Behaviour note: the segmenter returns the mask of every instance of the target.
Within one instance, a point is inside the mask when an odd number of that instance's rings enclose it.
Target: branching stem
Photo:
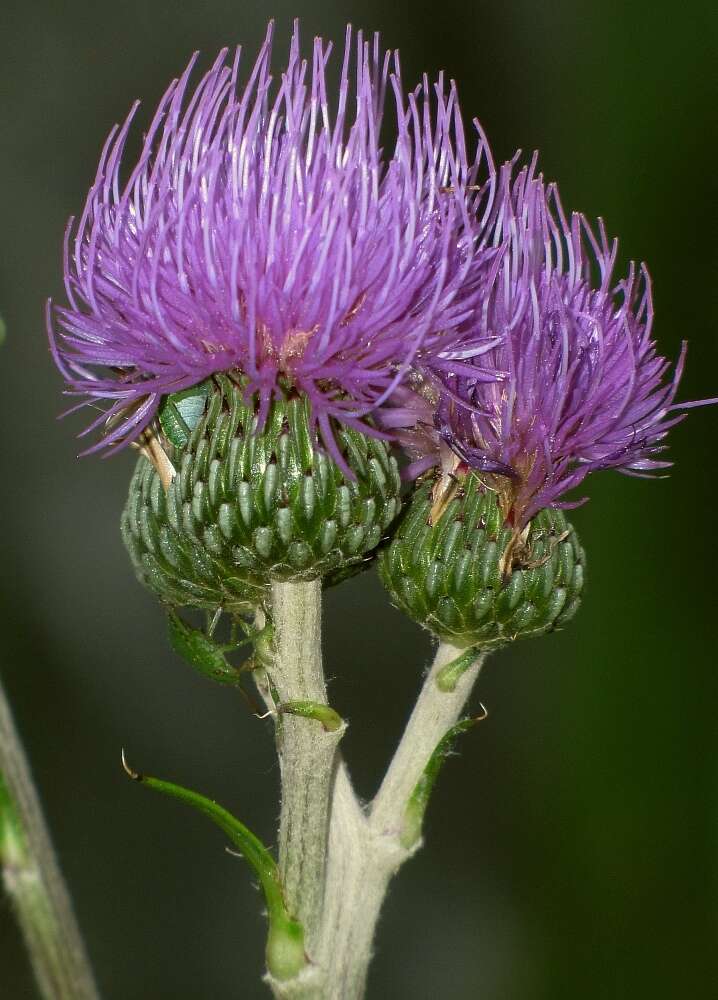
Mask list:
[[[337,752],[338,734],[325,731],[315,718],[277,715],[282,776],[282,803],[280,837],[280,865],[289,904],[310,930],[309,953],[313,975],[282,983],[267,979],[276,997],[282,1000],[361,1000],[364,994],[376,926],[391,878],[421,844],[418,832],[408,848],[402,834],[410,802],[440,741],[457,725],[485,657],[479,653],[471,663],[460,649],[441,643],[396,752],[374,802],[366,809],[358,803],[347,771]],[[319,636],[319,591],[305,584],[274,584],[273,593],[276,662],[268,671],[282,701],[326,701]],[[436,682],[443,669],[461,656],[468,660],[450,690]],[[266,700],[269,689],[260,687]]]
[[[486,654],[475,653],[473,664],[464,670],[452,689],[448,690],[437,682],[446,667],[466,654],[448,643],[441,643],[399,745],[371,808],[371,825],[378,833],[385,836],[400,835],[406,806],[432,754],[440,741],[459,719],[477,678]]]

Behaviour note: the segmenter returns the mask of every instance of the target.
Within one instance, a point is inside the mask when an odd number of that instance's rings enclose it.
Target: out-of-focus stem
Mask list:
[[[0,684],[0,861],[5,888],[11,900],[27,946],[33,970],[41,993],[45,1000],[98,1000],[99,996],[73,911],[72,904],[55,856],[34,786],[29,766],[19,739],[3,689]]]

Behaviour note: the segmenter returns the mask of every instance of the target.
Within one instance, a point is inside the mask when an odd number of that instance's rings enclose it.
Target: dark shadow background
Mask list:
[[[135,582],[117,530],[133,457],[75,460],[80,420],[54,421],[64,404],[43,336],[43,298],[61,291],[60,247],[66,216],[80,209],[105,135],[139,95],[147,113],[196,47],[207,63],[221,45],[242,41],[253,53],[271,13],[278,18],[281,54],[294,13],[302,16],[306,41],[316,32],[341,41],[345,21],[381,31],[386,45],[401,47],[406,83],[442,67],[459,80],[465,116],[479,115],[499,159],[538,146],[545,174],[560,179],[565,205],[604,216],[627,258],[647,259],[655,282],[656,334],[665,353],[674,357],[684,336],[691,341],[682,399],[718,393],[716,325],[715,18],[713,3],[460,2],[377,2],[187,2],[4,0],[0,9],[0,308],[9,330],[1,358],[1,664],[106,1000],[197,1000],[266,997],[260,982],[264,929],[259,897],[243,864],[224,853],[222,837],[202,819],[129,783],[120,769],[120,746],[136,766],[203,790],[226,804],[271,842],[277,817],[277,772],[269,733],[240,700],[194,675],[166,647],[161,610]],[[373,999],[630,1000],[714,996],[718,977],[718,675],[714,647],[716,612],[715,447],[718,411],[697,411],[672,434],[673,476],[654,484],[605,473],[590,482],[591,503],[573,516],[589,554],[590,586],[584,608],[568,632],[503,652],[491,660],[477,692],[491,712],[443,774],[428,816],[427,847],[400,874],[385,909],[370,988]],[[331,593],[326,607],[326,651],[334,704],[352,723],[345,745],[360,791],[369,796],[398,735],[430,653],[429,640],[389,606],[373,574]],[[0,906],[0,994],[9,1000],[35,996],[12,916]]]

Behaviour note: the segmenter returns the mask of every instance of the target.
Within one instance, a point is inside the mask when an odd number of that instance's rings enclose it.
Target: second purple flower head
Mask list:
[[[516,173],[512,161],[501,168],[496,202],[482,237],[483,245],[496,251],[474,316],[476,343],[494,342],[475,373],[467,361],[451,369],[444,364],[433,367],[433,378],[415,377],[416,394],[400,389],[384,419],[406,441],[417,471],[437,463],[451,476],[458,467],[475,471],[498,496],[506,519],[521,529],[543,508],[576,506],[564,497],[593,471],[614,468],[631,475],[649,476],[671,465],[662,456],[667,431],[685,416],[680,411],[697,404],[675,404],[685,356],[685,343],[675,368],[659,354],[652,336],[653,314],[650,277],[645,266],[630,265],[625,278],[614,278],[618,241],[608,239],[602,221],[595,232],[583,214],[565,214],[556,186],[536,174],[536,159]]]

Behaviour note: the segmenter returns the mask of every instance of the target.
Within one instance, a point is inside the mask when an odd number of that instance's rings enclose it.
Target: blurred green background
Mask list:
[[[684,336],[691,341],[682,399],[718,393],[718,339],[716,335],[715,4],[543,2],[345,2],[205,2],[3,0],[0,10],[0,308],[9,330],[0,358],[1,671],[12,698],[106,1000],[260,998],[264,923],[249,874],[206,821],[129,783],[120,769],[120,746],[136,766],[200,789],[224,802],[270,842],[277,826],[277,772],[270,735],[238,699],[194,675],[166,647],[161,610],[136,584],[119,540],[118,521],[134,457],[75,460],[82,418],[55,421],[65,402],[45,345],[44,296],[61,292],[61,238],[67,216],[81,208],[105,134],[139,95],[147,114],[196,47],[207,63],[220,46],[241,41],[254,52],[270,14],[277,17],[280,54],[297,13],[307,41],[315,33],[341,40],[346,21],[381,32],[387,46],[400,46],[406,83],[442,68],[459,81],[465,117],[480,116],[498,158],[539,147],[544,172],[561,183],[565,205],[604,216],[627,258],[647,259],[655,282],[656,334],[664,352],[674,357]],[[718,675],[714,645],[716,614],[715,462],[718,410],[694,412],[672,435],[673,476],[654,484],[605,473],[590,481],[591,504],[572,515],[588,551],[590,584],[585,606],[567,632],[493,656],[476,692],[491,711],[443,774],[428,816],[427,846],[400,874],[386,905],[370,985],[371,998],[486,1000],[633,1000],[718,996]],[[429,640],[389,606],[372,573],[329,594],[326,609],[326,658],[334,706],[352,722],[345,746],[360,792],[369,797],[398,735],[430,653]],[[0,994],[9,1000],[35,996],[21,944],[6,904],[0,905]]]

